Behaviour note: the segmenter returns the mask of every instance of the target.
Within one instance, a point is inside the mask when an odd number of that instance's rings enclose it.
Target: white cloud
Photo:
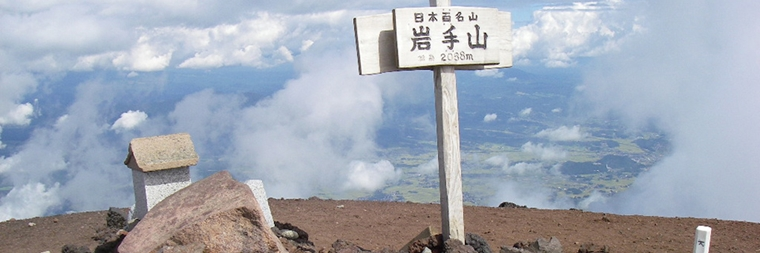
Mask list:
[[[634,21],[634,17],[621,15],[618,10],[625,4],[621,1],[600,1],[598,2],[575,2],[571,5],[560,5],[548,6],[534,12],[532,23],[514,29],[513,42],[515,62],[519,64],[531,64],[535,58],[547,67],[566,67],[573,66],[576,62],[576,58],[601,55],[618,49],[619,45],[627,35],[635,31],[634,26],[641,27],[637,24],[628,24]]]
[[[504,76],[503,72],[497,69],[488,69],[484,70],[477,70],[475,71],[475,75],[481,77],[485,77],[500,78]]]
[[[29,103],[27,103],[18,105],[13,109],[2,116],[0,116],[0,126],[5,125],[21,125],[19,126],[28,125],[31,121],[31,117],[34,111],[34,107]]]
[[[41,216],[45,215],[49,207],[60,204],[59,189],[59,184],[55,184],[49,187],[41,183],[30,183],[19,187],[15,187],[4,197],[0,201],[0,221],[4,221],[11,218],[22,219]]]
[[[18,105],[14,108],[9,111],[4,115],[0,114],[0,134],[2,134],[4,124],[5,125],[14,125],[23,126],[28,125],[31,121],[31,117],[34,111],[32,104],[28,103]],[[0,150],[6,147],[0,138]]]
[[[519,114],[520,116],[525,117],[529,116],[532,112],[532,108],[526,108],[522,110],[521,110]]]
[[[25,126],[30,124],[34,111],[34,106],[30,103],[18,103],[26,94],[34,91],[37,86],[37,82],[32,74],[27,72],[4,72],[0,71],[0,133],[2,133],[2,129],[4,125],[10,125]],[[2,62],[2,49],[0,49],[0,65]],[[0,138],[0,149],[5,147]],[[9,70],[12,67],[8,66]]]
[[[349,189],[372,191],[378,190],[390,182],[398,180],[401,174],[401,170],[396,170],[390,162],[386,160],[383,160],[374,164],[361,161],[353,161],[349,164],[349,168],[346,175],[347,179],[344,185],[344,188]]]
[[[107,111],[108,101],[112,101],[115,92],[108,86],[95,82],[84,82],[77,90],[75,102],[65,109],[67,113],[60,117],[54,126],[36,128],[31,136],[17,152],[1,160],[3,177],[14,186],[8,196],[0,200],[0,216],[4,219],[10,217],[23,218],[33,216],[47,215],[60,210],[64,205],[75,211],[102,209],[111,206],[127,206],[133,195],[126,190],[131,189],[128,171],[120,161],[124,155],[124,146],[116,146],[105,137],[109,127],[103,119],[105,115],[102,111]],[[109,192],[108,195],[91,194],[94,188]]]
[[[415,168],[416,171],[423,174],[437,173],[439,169],[438,159],[437,155],[427,162],[416,167]]]
[[[558,113],[562,112],[562,108],[554,108],[556,109],[553,109],[550,111],[554,113]]]
[[[162,70],[169,66],[173,51],[173,49],[167,48],[159,48],[159,46],[150,43],[150,38],[146,36],[143,36],[138,39],[138,44],[133,47],[129,52],[123,52],[115,54],[115,58],[112,60],[113,66],[121,70],[130,71],[157,71]]]
[[[488,114],[484,116],[483,122],[487,122],[485,123],[491,122],[497,119],[497,114],[493,113],[489,114]]]
[[[130,110],[121,114],[120,118],[115,121],[112,125],[110,129],[118,131],[126,130],[130,130],[136,127],[142,123],[147,120],[148,116],[145,112],[139,111],[134,111]]]
[[[554,141],[578,141],[586,138],[590,135],[583,132],[578,125],[572,126],[574,127],[561,126],[556,129],[546,129],[539,132],[534,136],[544,138]]]
[[[543,171],[543,164],[539,163],[532,163],[520,162],[506,168],[505,171],[507,174],[520,175],[531,174],[542,173]]]
[[[521,151],[532,154],[536,156],[541,160],[561,160],[567,158],[567,152],[562,149],[561,147],[557,146],[545,146],[542,144],[534,144],[531,142],[527,142],[521,146]]]
[[[505,155],[497,155],[489,158],[484,161],[487,164],[494,167],[501,167],[505,168],[509,166],[509,158]]]
[[[571,201],[564,199],[557,199],[552,189],[544,186],[539,182],[532,181],[528,182],[522,182],[514,180],[503,181],[495,184],[496,189],[493,196],[489,201],[491,206],[496,206],[503,202],[510,202],[534,208],[549,209],[565,209],[574,207]]]
[[[360,161],[375,156],[374,134],[382,121],[383,101],[377,78],[362,78],[356,74],[355,66],[346,62],[354,62],[350,55],[355,54],[353,48],[342,51],[313,55],[303,59],[304,66],[309,66],[308,70],[297,79],[289,81],[284,88],[255,106],[243,109],[237,119],[231,134],[234,136],[231,153],[226,155],[230,160],[231,165],[241,177],[259,178],[266,183],[273,196],[294,197],[307,197],[315,193],[315,189],[340,184],[345,178],[344,169],[353,161]],[[327,61],[333,64],[320,64]]]
[[[314,41],[313,41],[309,39],[303,41],[301,46],[300,51],[304,52],[308,50],[314,43]]]
[[[584,78],[584,100],[589,101],[603,114],[610,112],[623,117],[632,129],[655,126],[666,133],[672,141],[672,153],[648,171],[640,175],[626,192],[607,200],[606,204],[598,205],[594,210],[665,216],[689,216],[752,221],[760,222],[760,204],[757,200],[760,157],[760,135],[756,134],[760,121],[760,116],[753,108],[760,107],[757,97],[760,92],[760,73],[757,69],[757,60],[760,56],[757,46],[760,42],[760,25],[736,25],[754,23],[760,3],[756,1],[675,1],[648,1],[647,30],[623,46],[620,53],[599,59],[595,65],[604,67],[588,70]],[[639,203],[661,203],[657,205],[643,205]]]

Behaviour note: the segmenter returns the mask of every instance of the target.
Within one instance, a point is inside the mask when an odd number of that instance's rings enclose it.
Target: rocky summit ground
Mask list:
[[[578,252],[581,244],[590,243],[608,246],[612,252],[691,252],[696,226],[703,225],[712,227],[712,238],[710,252],[760,252],[760,223],[711,219],[654,217],[646,216],[626,216],[570,210],[543,210],[526,208],[468,207],[464,208],[466,232],[478,234],[486,239],[492,249],[497,253],[500,246],[510,246],[521,241],[531,241],[541,237],[549,238],[553,236],[559,239],[565,252]],[[381,202],[311,199],[269,199],[275,221],[291,224],[307,232],[317,249],[329,249],[338,238],[369,250],[379,250],[383,248],[398,250],[428,226],[440,227],[440,206],[435,204],[423,204],[404,202]],[[67,244],[81,245],[93,249],[99,244],[93,238],[98,230],[106,226],[106,211],[100,211],[0,222],[0,252],[61,252],[62,247]]]

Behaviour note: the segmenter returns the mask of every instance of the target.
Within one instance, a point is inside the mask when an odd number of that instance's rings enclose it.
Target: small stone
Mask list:
[[[491,249],[486,240],[482,237],[476,234],[468,233],[466,233],[465,240],[465,245],[468,245],[472,247],[479,253],[492,253]]]
[[[578,253],[608,253],[610,252],[610,248],[606,245],[597,245],[593,243],[583,243],[578,251]]]
[[[287,229],[284,229],[280,230],[280,235],[287,239],[294,240],[299,238],[299,234],[296,232],[292,230]]]
[[[32,227],[36,225],[37,224],[33,222],[29,222],[28,225],[30,227]]]
[[[61,253],[91,253],[90,249],[88,247],[84,246],[79,246],[68,244],[66,245],[64,245],[61,250]]]
[[[59,222],[58,218],[54,218],[53,221],[53,223],[58,223]]]
[[[106,221],[107,227],[112,228],[121,229],[126,227],[127,225],[127,221],[128,213],[126,210],[118,208],[112,207],[110,207],[107,213],[107,216]]]
[[[478,253],[472,246],[468,245],[466,245],[459,240],[457,239],[450,239],[444,242],[444,252],[451,253]]]
[[[335,208],[340,208],[338,209],[343,208],[344,208],[344,205],[339,205]]]

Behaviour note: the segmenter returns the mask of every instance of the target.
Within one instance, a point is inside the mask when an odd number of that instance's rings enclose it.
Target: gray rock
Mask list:
[[[543,253],[562,253],[562,246],[559,240],[555,237],[550,237],[552,238],[548,240],[544,238],[538,238],[536,242],[537,248],[538,246],[538,251],[536,252]]]
[[[551,239],[539,238],[535,241],[531,242],[520,242],[516,243],[513,247],[500,247],[500,253],[562,253],[562,247],[559,241],[556,237],[551,237]]]
[[[608,253],[610,252],[610,248],[606,245],[597,245],[593,243],[585,243],[581,245],[579,251],[578,249],[578,253]]]
[[[295,231],[286,229],[282,229],[281,231],[280,229],[280,235],[285,238],[287,239],[294,240],[299,238],[299,234]]]
[[[107,227],[109,228],[122,229],[126,228],[127,224],[128,211],[124,209],[112,207],[108,209],[107,218]]]
[[[468,233],[467,233],[465,237],[465,245],[468,245],[472,247],[479,253],[492,253],[491,249],[486,240],[482,237],[476,234]]]
[[[367,250],[366,250],[350,242],[342,240],[343,239],[338,239],[337,241],[332,244],[332,248],[327,252],[330,253],[367,253],[372,252]]]
[[[63,246],[61,252],[64,253],[91,253],[90,249],[88,247],[84,246],[79,246],[67,244]]]

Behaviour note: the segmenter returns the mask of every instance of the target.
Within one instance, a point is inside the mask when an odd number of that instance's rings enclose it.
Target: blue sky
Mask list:
[[[10,152],[0,137],[0,173],[13,188],[0,202],[0,220],[43,215],[56,212],[90,210],[132,205],[130,172],[120,161],[126,154],[126,142],[135,137],[189,131],[200,154],[216,158],[237,176],[263,178],[272,197],[307,197],[323,188],[374,190],[398,177],[398,168],[377,157],[376,133],[386,117],[384,107],[413,102],[431,90],[408,84],[430,83],[430,73],[423,71],[358,77],[351,19],[357,16],[390,12],[395,7],[427,7],[427,1],[224,1],[80,1],[0,1],[0,129],[32,129],[30,137]],[[545,75],[570,71],[583,77],[577,88],[580,114],[601,115],[612,113],[627,121],[631,129],[653,124],[673,136],[674,152],[657,167],[641,177],[626,196],[597,202],[599,210],[660,215],[693,215],[758,221],[756,195],[760,189],[752,179],[760,178],[757,131],[760,119],[752,108],[757,108],[758,23],[750,11],[758,8],[754,1],[672,1],[616,0],[589,2],[520,0],[452,2],[456,5],[493,7],[513,13],[514,67]],[[477,72],[474,78],[508,78],[503,70]],[[641,201],[668,205],[640,206]],[[94,188],[108,194],[92,194]]]

